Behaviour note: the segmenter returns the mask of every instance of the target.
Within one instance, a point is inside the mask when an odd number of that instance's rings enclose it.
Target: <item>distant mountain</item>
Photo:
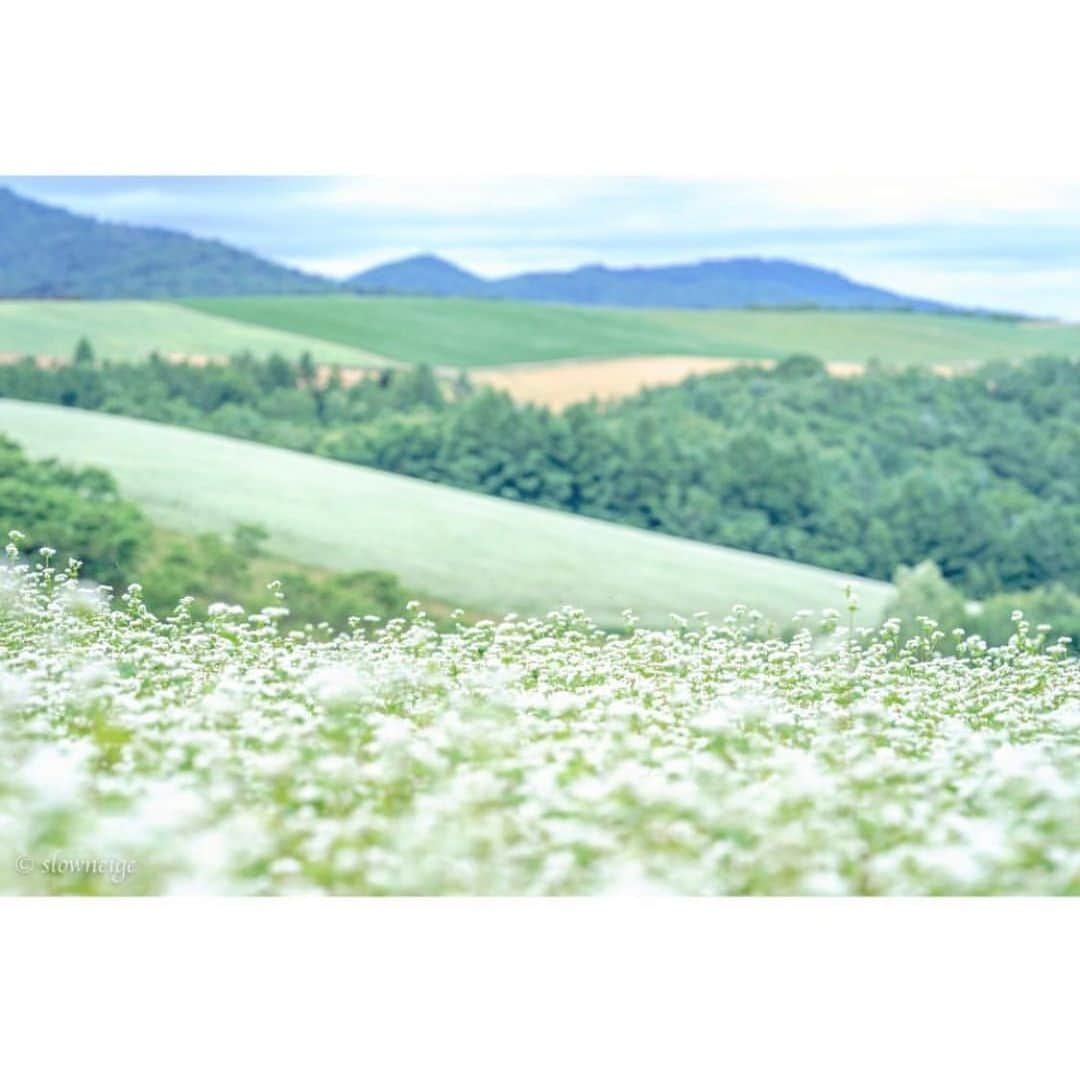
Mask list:
[[[952,310],[945,305],[857,283],[835,272],[787,260],[752,258],[713,259],[692,264],[617,269],[595,264],[568,271],[535,272],[497,278],[481,278],[438,256],[426,254],[384,264],[340,282],[302,273],[217,241],[202,239],[168,229],[109,223],[32,200],[0,186],[0,297],[45,298],[145,298],[230,296],[334,292],[345,288],[356,292],[541,301],[622,307],[718,308],[793,307]]]
[[[133,298],[327,292],[339,288],[335,283],[292,270],[216,241],[199,239],[171,230],[108,223],[33,201],[0,186],[0,297]]]
[[[385,264],[351,277],[344,284],[355,291],[419,295],[473,297],[631,307],[724,308],[811,306],[838,309],[866,308],[944,311],[953,309],[933,301],[910,297],[852,281],[839,273],[788,260],[753,258],[714,259],[692,264],[618,269],[595,264],[564,272],[539,272],[489,279],[478,277],[436,256],[424,255]]]
[[[425,254],[383,264],[346,280],[346,286],[366,293],[403,293],[433,296],[484,297],[489,295],[490,283],[444,259]]]

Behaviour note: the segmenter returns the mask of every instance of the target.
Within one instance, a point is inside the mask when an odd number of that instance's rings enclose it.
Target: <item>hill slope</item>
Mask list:
[[[112,360],[144,360],[151,351],[199,356],[224,356],[247,350],[262,357],[276,352],[293,360],[308,351],[316,362],[349,366],[382,366],[383,358],[335,342],[290,331],[259,326],[165,302],[124,300],[108,301],[30,301],[0,300],[0,356],[29,354],[70,358],[80,337],[88,338],[98,356]]]
[[[621,309],[443,298],[333,296],[319,297],[263,297],[186,300],[191,308],[259,325],[319,337],[402,361],[474,367],[571,359],[666,355],[775,359],[798,352],[811,353],[828,362],[861,364],[874,357],[889,365],[942,364],[959,367],[993,359],[1023,359],[1046,352],[1080,356],[1080,325],[1007,320],[983,316],[854,311],[712,311]]]
[[[582,608],[604,625],[619,625],[623,609],[633,608],[648,625],[666,626],[670,612],[689,615],[700,609],[721,617],[735,601],[753,604],[768,616],[784,621],[800,608],[842,607],[843,586],[851,577],[811,567],[528,506],[325,459],[173,427],[70,409],[0,400],[0,431],[23,444],[32,455],[99,465],[115,474],[125,495],[139,501],[160,524],[183,531],[222,530],[242,521],[262,524],[271,532],[268,551],[331,569],[383,569],[399,574],[405,587],[480,611],[537,614],[568,603]],[[875,622],[893,589],[881,582],[858,581],[863,607],[859,617]]]
[[[324,292],[334,287],[327,281],[295,271],[215,241],[199,239],[171,230],[106,223],[31,200],[0,186],[0,297],[147,298],[193,295],[235,295]]]
[[[753,258],[711,259],[692,264],[651,267],[610,268],[596,263],[569,271],[536,272],[491,279],[480,278],[441,258],[425,255],[385,264],[348,278],[345,285],[359,292],[522,300],[623,307],[724,308],[813,306],[834,309],[864,308],[886,310],[946,311],[949,306],[857,283],[836,272],[788,260]]]

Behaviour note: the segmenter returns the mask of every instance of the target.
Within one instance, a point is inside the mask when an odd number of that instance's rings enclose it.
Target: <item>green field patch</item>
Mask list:
[[[276,352],[293,360],[308,351],[317,363],[368,366],[382,363],[382,358],[321,338],[291,331],[259,326],[172,303],[151,301],[28,301],[0,300],[0,356],[34,355],[70,359],[80,338],[88,338],[97,356],[112,360],[142,361],[153,351],[197,357],[222,357],[246,350],[262,357]]]
[[[1045,353],[1080,356],[1080,325],[960,315],[936,315],[896,312],[797,310],[638,310],[476,300],[332,295],[322,296],[217,298],[185,301],[190,309],[266,328],[306,335],[403,361],[473,367],[582,358],[612,358],[637,355],[685,355],[768,359],[809,352],[830,363],[863,364],[874,359],[889,365],[967,366],[995,359],[1022,359]]]
[[[855,580],[862,602],[859,620],[875,624],[893,593],[892,586],[795,563],[530,506],[401,476],[238,440],[153,423],[59,407],[0,400],[0,431],[21,443],[29,454],[100,466],[114,474],[124,495],[140,503],[159,525],[186,532],[229,532],[237,524],[257,523],[269,530],[268,553],[332,570],[386,570],[398,575],[404,587],[481,612],[541,614],[566,603],[583,609],[604,626],[622,626],[622,611],[632,608],[647,625],[669,625],[671,612],[686,616],[702,610],[719,619],[737,602],[753,605],[768,618],[784,623],[799,609],[843,608],[845,583]]]

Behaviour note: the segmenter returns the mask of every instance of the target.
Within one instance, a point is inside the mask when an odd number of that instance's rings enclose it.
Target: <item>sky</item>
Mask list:
[[[0,180],[21,194],[110,221],[162,226],[224,241],[298,268],[337,277],[416,253],[436,253],[485,276],[602,262],[612,266],[651,265],[741,255],[785,257],[837,270],[865,283],[957,304],[1080,320],[1080,183],[1019,179],[766,179],[507,177],[425,179],[418,177],[8,177]]]

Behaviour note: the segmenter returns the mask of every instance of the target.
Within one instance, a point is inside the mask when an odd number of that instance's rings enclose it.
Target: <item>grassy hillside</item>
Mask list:
[[[0,354],[28,354],[70,357],[80,337],[88,337],[99,356],[117,360],[139,360],[154,350],[200,355],[227,355],[246,349],[263,356],[276,351],[293,358],[308,350],[318,362],[347,365],[379,363],[381,359],[323,338],[315,338],[286,330],[265,328],[166,302],[142,301],[28,301],[0,300]]]
[[[806,351],[833,363],[862,363],[873,357],[890,364],[944,364],[960,366],[991,359],[1028,357],[1046,352],[1080,355],[1080,325],[1006,321],[987,317],[856,311],[740,311],[624,310],[477,300],[389,297],[263,297],[200,299],[185,302],[195,310],[324,339],[405,361],[464,366],[482,366],[584,357],[600,358],[651,354],[775,358]]]
[[[277,555],[332,569],[382,569],[397,573],[406,587],[480,611],[537,614],[566,603],[581,607],[604,625],[619,624],[622,610],[632,607],[648,624],[665,625],[671,612],[725,614],[734,602],[750,603],[772,618],[785,619],[801,608],[842,607],[846,575],[505,501],[394,475],[259,445],[146,422],[22,402],[0,401],[0,431],[22,443],[30,454],[100,465],[114,473],[124,494],[140,502],[162,526],[188,531],[225,530],[245,521],[264,525],[272,533],[266,549]],[[876,621],[892,593],[891,585],[860,581],[861,619]]]
[[[309,350],[319,363],[369,366],[390,360],[476,367],[582,358],[641,356],[704,356],[767,359],[807,351],[836,364],[862,363],[874,356],[888,364],[963,365],[994,358],[1023,358],[1047,352],[1080,356],[1080,325],[1003,321],[984,317],[878,312],[624,310],[481,300],[335,296],[202,298],[179,303],[148,301],[0,301],[0,353],[30,353],[69,357],[81,335],[89,337],[99,355],[117,359],[141,359],[151,351],[220,356],[245,349],[263,355],[276,351],[292,357]]]

